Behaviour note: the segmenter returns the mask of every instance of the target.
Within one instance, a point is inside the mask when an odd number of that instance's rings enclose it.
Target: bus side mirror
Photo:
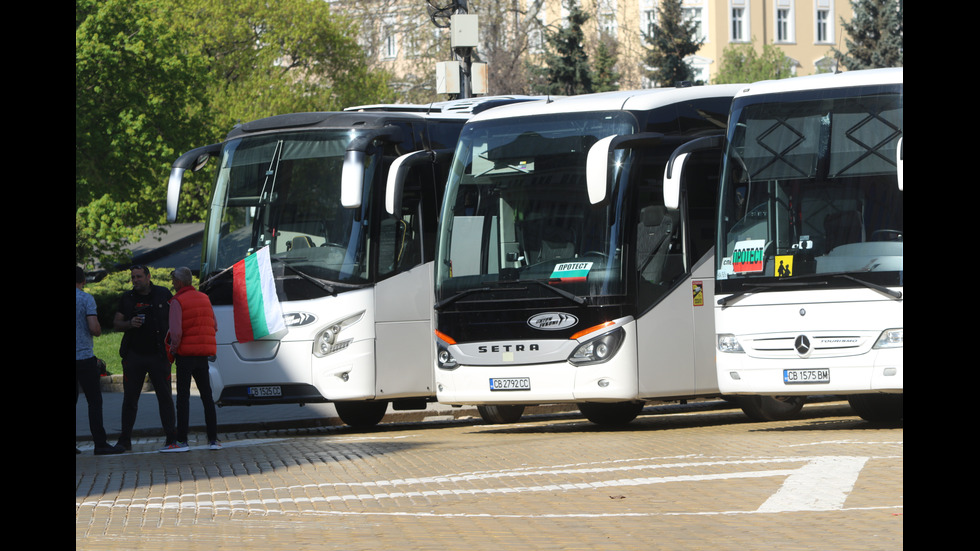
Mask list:
[[[343,207],[348,208],[360,208],[362,201],[364,170],[365,151],[361,150],[346,150],[342,169],[341,182],[341,202]]]
[[[587,187],[590,203],[597,204],[601,202],[605,199],[609,185],[608,177],[609,169],[609,161],[608,161],[611,143],[616,136],[609,136],[598,140],[589,150],[587,155],[586,174]]]
[[[675,157],[672,155],[670,162],[665,169],[665,173],[663,185],[664,203],[665,207],[671,210],[676,210],[679,208],[680,196],[680,186],[681,180],[684,170],[684,165],[689,153],[684,153]]]
[[[612,150],[639,147],[651,147],[661,142],[665,136],[660,133],[647,132],[624,136],[616,135],[603,138],[596,142],[589,150],[587,156],[586,170],[587,188],[591,204],[597,204],[603,201],[610,191],[609,170],[610,166],[609,155]]]
[[[903,182],[903,173],[904,171],[903,166],[904,162],[903,155],[903,138],[899,138],[896,149],[896,162],[898,183],[898,187],[900,191],[904,191]]]
[[[704,137],[692,140],[675,149],[665,167],[663,189],[665,206],[672,210],[679,209],[681,184],[684,170],[684,166],[689,154],[694,152],[715,149],[720,152],[726,137],[720,135]]]
[[[222,144],[218,143],[196,148],[183,154],[173,163],[168,185],[166,213],[168,223],[176,222],[180,194],[184,172],[189,169],[195,172],[203,168],[211,158],[220,154]]]
[[[353,139],[346,148],[341,178],[341,203],[344,208],[358,208],[362,205],[365,163],[367,153],[376,139],[389,143],[399,143],[405,140],[401,128],[397,126],[387,126],[375,132],[371,132]]]
[[[412,167],[428,162],[433,163],[443,162],[452,155],[453,150],[422,150],[403,155],[395,159],[388,169],[385,202],[386,211],[392,215],[398,215],[401,210],[401,202],[405,179]]]

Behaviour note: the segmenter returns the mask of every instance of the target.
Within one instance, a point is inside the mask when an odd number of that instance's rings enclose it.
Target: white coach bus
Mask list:
[[[207,219],[202,251],[201,288],[212,300],[218,324],[218,354],[209,362],[212,385],[218,405],[333,402],[342,421],[353,426],[372,426],[381,420],[390,404],[395,409],[419,409],[434,399],[432,327],[432,266],[437,216],[449,162],[461,127],[473,113],[522,98],[490,97],[424,106],[384,105],[352,108],[342,112],[298,113],[271,117],[236,126],[221,143],[192,150],[174,162],[168,194],[168,220],[175,220],[184,171],[199,169],[212,155],[220,160]],[[246,343],[237,341],[233,319],[231,266],[264,246],[269,248],[277,292],[284,315],[286,332]]]
[[[514,422],[528,404],[575,403],[592,422],[616,425],[630,422],[649,400],[677,400],[720,395],[716,379],[712,301],[714,225],[719,153],[705,154],[687,164],[693,174],[678,209],[665,207],[663,181],[666,162],[675,148],[693,138],[724,134],[732,98],[742,86],[730,85],[603,93],[505,106],[473,117],[463,129],[450,172],[440,222],[435,271],[436,342],[439,350],[434,375],[439,403],[476,405],[486,422]]]
[[[718,351],[717,369],[720,391],[748,400],[757,395],[778,396],[787,401],[815,395],[846,395],[853,409],[865,420],[894,421],[903,418],[903,315],[904,293],[903,244],[903,68],[848,72],[759,83],[747,87],[734,98],[723,157],[715,265],[715,317]],[[674,168],[683,172],[681,154]]]

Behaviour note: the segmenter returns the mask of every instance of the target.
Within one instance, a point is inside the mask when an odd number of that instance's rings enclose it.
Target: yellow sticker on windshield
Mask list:
[[[775,271],[774,275],[777,277],[787,277],[792,275],[793,265],[793,255],[779,255],[775,257]]]

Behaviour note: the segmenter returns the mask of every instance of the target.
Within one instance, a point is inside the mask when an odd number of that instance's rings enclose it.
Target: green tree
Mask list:
[[[646,58],[646,64],[654,69],[648,73],[648,77],[661,86],[673,86],[682,81],[692,81],[694,73],[684,59],[698,52],[705,38],[697,39],[697,26],[695,22],[685,20],[682,8],[682,0],[661,0],[656,11],[656,23],[652,24],[652,34],[645,37],[650,46]]]
[[[387,85],[389,76],[384,71],[370,70],[363,52],[357,43],[357,29],[349,18],[333,13],[328,2],[303,0],[237,0],[231,3],[220,0],[171,0],[176,11],[170,18],[181,22],[193,38],[193,47],[210,61],[209,69],[214,78],[208,81],[207,98],[213,120],[222,134],[230,130],[234,124],[268,116],[293,112],[339,110],[350,105],[393,101],[394,95]]]
[[[127,241],[140,238],[145,227],[162,222],[161,191],[169,165],[182,150],[206,136],[204,91],[198,85],[208,74],[205,60],[182,49],[189,36],[167,23],[166,0],[76,0],[76,263],[91,267],[93,262],[109,264],[126,259],[122,247]]]
[[[847,47],[846,53],[833,49],[835,59],[848,70],[854,70],[903,66],[903,0],[852,0],[854,17],[848,22],[842,19],[841,24],[848,37],[844,40]]]
[[[601,39],[596,47],[594,66],[594,92],[600,92],[618,90],[620,76],[615,67],[617,60],[615,43],[610,40],[605,39]]]
[[[191,148],[220,140],[236,123],[275,114],[298,111],[335,110],[353,104],[392,101],[385,72],[369,70],[349,20],[331,15],[329,3],[305,0],[241,0],[233,3],[205,0],[76,0],[76,264],[87,266],[125,261],[123,245],[163,221],[167,175],[174,158]],[[204,172],[189,180],[181,201],[182,221],[203,220],[212,173]]]
[[[547,50],[545,54],[544,67],[537,72],[544,80],[535,87],[538,93],[544,93],[564,95],[575,95],[593,92],[593,74],[584,45],[584,34],[582,27],[590,17],[579,7],[577,0],[570,0],[567,5],[568,13],[567,25],[563,25],[556,31],[549,32],[547,36]]]
[[[713,80],[715,84],[738,83],[749,83],[763,80],[788,78],[792,76],[792,60],[777,47],[770,44],[764,44],[761,55],[757,52],[752,44],[732,44],[723,51],[718,73]]]

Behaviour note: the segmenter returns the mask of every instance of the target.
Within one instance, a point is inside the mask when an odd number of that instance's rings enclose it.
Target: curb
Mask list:
[[[111,392],[120,393],[124,393],[124,375],[120,374],[114,374],[100,377],[101,389],[103,393]],[[153,392],[154,388],[147,374],[142,390],[144,392]],[[176,382],[175,377],[171,376],[171,381],[174,394],[176,394]],[[192,392],[197,389],[192,384]]]

